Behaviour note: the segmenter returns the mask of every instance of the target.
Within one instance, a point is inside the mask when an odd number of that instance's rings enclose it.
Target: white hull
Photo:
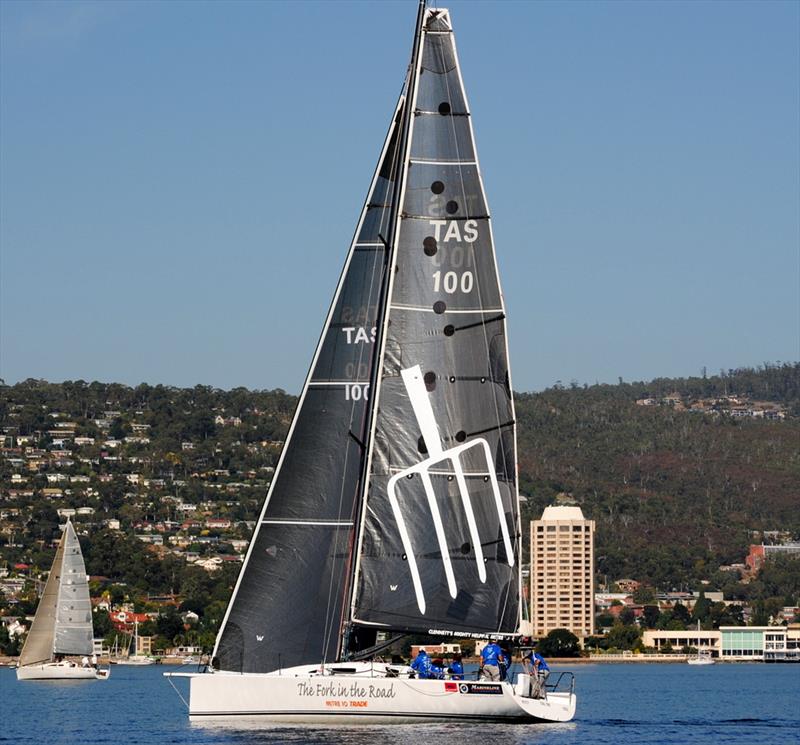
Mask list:
[[[142,656],[132,656],[125,658],[125,657],[114,660],[114,664],[120,665],[137,666],[151,665],[155,663],[155,659]]]
[[[166,673],[171,677],[190,677],[189,713],[193,720],[235,718],[302,723],[340,722],[345,723],[401,723],[458,720],[524,722],[565,722],[574,718],[576,699],[572,690],[561,693],[548,692],[545,698],[529,698],[517,694],[528,688],[528,676],[520,675],[516,687],[507,682],[430,680],[363,674],[313,674],[306,667],[270,674],[205,673],[197,674]]]
[[[688,664],[693,665],[711,665],[715,664],[715,660],[710,657],[697,657],[695,658],[689,658],[687,661]]]
[[[98,679],[103,680],[109,678],[109,671],[105,669],[99,669],[61,662],[62,663],[48,663],[18,667],[16,671],[18,680],[93,680]]]

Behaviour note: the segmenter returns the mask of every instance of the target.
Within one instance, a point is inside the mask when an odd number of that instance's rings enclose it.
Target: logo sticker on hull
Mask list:
[[[461,683],[459,686],[459,692],[463,694],[485,694],[502,695],[503,692],[500,684],[465,683]]]

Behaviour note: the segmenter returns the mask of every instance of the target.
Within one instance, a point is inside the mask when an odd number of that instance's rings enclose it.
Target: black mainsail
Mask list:
[[[461,634],[511,634],[519,628],[519,533],[514,412],[507,356],[505,313],[496,266],[489,215],[477,161],[470,116],[461,76],[448,11],[429,9],[426,14],[411,101],[413,110],[405,167],[407,175],[397,227],[380,374],[375,400],[378,411],[371,434],[369,481],[357,563],[357,589],[352,610],[353,622],[400,630]]]
[[[505,314],[499,285],[489,220],[448,11],[425,8],[421,1],[411,65],[286,442],[215,646],[215,668],[228,671],[267,672],[296,665],[332,662],[347,655],[343,640],[353,627],[460,634],[513,634],[519,626],[519,525],[514,414],[505,335]]]

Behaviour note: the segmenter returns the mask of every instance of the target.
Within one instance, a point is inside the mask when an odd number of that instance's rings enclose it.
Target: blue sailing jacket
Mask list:
[[[432,669],[432,664],[431,659],[425,651],[421,650],[411,664],[411,668],[416,671],[419,678],[427,678],[431,677]]]
[[[482,649],[481,656],[484,665],[491,665],[498,666],[503,653],[500,647],[495,642],[491,642]]]
[[[450,677],[455,680],[463,680],[464,673],[463,666],[461,662],[454,659],[450,664],[449,669]]]
[[[540,671],[549,671],[550,669],[544,658],[538,653],[532,650],[525,656],[533,662],[538,662],[538,667]]]

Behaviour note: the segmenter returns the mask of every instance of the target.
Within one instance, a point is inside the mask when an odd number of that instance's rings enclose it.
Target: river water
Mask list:
[[[557,725],[497,725],[427,724],[370,726],[271,726],[262,722],[255,727],[190,724],[183,702],[161,673],[170,668],[155,666],[143,668],[113,667],[110,680],[103,682],[17,682],[12,669],[0,669],[0,743],[19,745],[75,745],[79,744],[148,745],[229,745],[274,743],[362,745],[420,743],[428,745],[461,745],[466,742],[519,745],[618,745],[622,743],[787,745],[800,742],[800,665],[730,664],[696,667],[681,664],[629,664],[558,666],[553,671],[570,670],[575,673],[579,707],[574,722]]]

